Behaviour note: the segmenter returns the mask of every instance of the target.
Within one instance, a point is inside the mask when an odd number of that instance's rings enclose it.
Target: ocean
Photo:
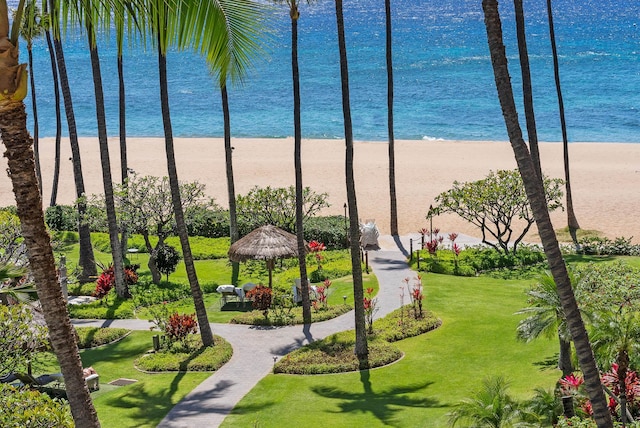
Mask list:
[[[395,135],[397,139],[420,139],[507,140],[507,136],[498,101],[490,61],[480,0],[392,0],[395,86]],[[554,0],[554,15],[569,142],[640,142],[640,3],[636,0]],[[272,33],[264,55],[256,59],[242,86],[229,88],[233,137],[284,137],[293,135],[290,54],[290,19],[286,6],[274,6],[271,23]],[[303,138],[344,138],[334,3],[330,1],[300,2],[299,59],[301,79]],[[354,139],[386,142],[387,134],[384,0],[344,0]],[[220,93],[203,59],[194,53],[172,51],[168,56],[171,114],[175,136],[188,137],[223,136]],[[538,134],[541,141],[562,141],[545,2],[524,0]],[[137,46],[126,46],[124,58],[127,96],[127,136],[162,136],[156,52]],[[90,61],[85,38],[73,31],[65,38],[64,47],[79,135],[97,135]],[[49,56],[45,39],[38,39],[33,48],[40,136],[55,136],[54,103]],[[118,135],[118,90],[115,41],[104,38],[99,41],[109,136]],[[524,118],[512,1],[500,2],[512,81],[524,131]],[[21,61],[27,62],[26,43],[21,43]],[[26,101],[31,122],[30,97]]]

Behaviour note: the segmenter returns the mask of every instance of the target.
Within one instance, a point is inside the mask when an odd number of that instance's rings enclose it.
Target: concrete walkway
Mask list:
[[[226,324],[211,324],[214,333],[226,339],[233,346],[233,355],[230,361],[194,389],[168,413],[158,426],[164,428],[201,428],[218,427],[233,408],[263,377],[270,373],[274,364],[274,358],[279,358],[304,345],[323,338],[334,333],[354,328],[353,311],[328,321],[303,326],[265,327]],[[375,318],[382,317],[401,306],[400,288],[405,285],[404,278],[415,278],[415,273],[409,269],[406,262],[409,252],[409,239],[417,239],[420,235],[396,238],[381,236],[379,242],[382,249],[369,252],[369,263],[379,281],[380,289],[377,296],[379,309]],[[73,324],[118,327],[141,330],[148,330],[149,322],[145,320],[125,320],[85,321],[77,320]],[[407,293],[404,301],[408,301]]]

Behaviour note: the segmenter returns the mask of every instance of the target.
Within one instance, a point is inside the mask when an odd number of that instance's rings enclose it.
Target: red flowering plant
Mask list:
[[[377,298],[373,298],[373,293],[374,289],[370,287],[366,289],[366,295],[363,299],[363,303],[365,314],[365,320],[367,328],[368,334],[373,334],[373,318],[378,309],[377,304]]]
[[[271,307],[272,301],[272,292],[271,288],[266,287],[261,284],[255,287],[251,290],[247,292],[245,297],[251,300],[253,308],[262,311],[265,319],[268,319],[268,312]]]
[[[329,279],[327,279],[323,281],[322,285],[318,285],[316,288],[316,292],[318,300],[322,305],[325,310],[327,307],[327,300],[329,293],[329,289],[332,283]]]
[[[412,279],[412,280],[408,277],[403,280],[406,284],[413,307],[414,315],[415,319],[421,319],[423,315],[422,301],[424,297],[423,292],[423,288],[421,276],[418,275]]]
[[[101,274],[96,281],[96,287],[92,295],[100,300],[105,297],[115,285],[115,277],[113,265],[109,265]],[[127,286],[134,285],[138,282],[138,276],[135,270],[138,266],[133,266],[131,267],[126,267],[124,271],[125,275],[125,282]]]
[[[198,325],[195,314],[186,314],[182,315],[177,313],[173,313],[169,317],[165,330],[165,333],[170,343],[179,342],[185,342],[189,334],[196,334]]]

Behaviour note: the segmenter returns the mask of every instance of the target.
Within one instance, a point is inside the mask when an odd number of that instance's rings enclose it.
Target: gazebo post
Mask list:
[[[269,275],[269,288],[272,288],[272,271],[274,267],[275,262],[274,259],[270,259],[272,260],[267,260],[267,264]]]

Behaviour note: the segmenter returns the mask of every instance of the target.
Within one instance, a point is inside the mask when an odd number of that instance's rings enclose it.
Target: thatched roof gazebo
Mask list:
[[[254,230],[231,245],[228,254],[230,260],[234,262],[243,262],[249,260],[266,260],[269,273],[269,287],[272,288],[272,272],[276,259],[281,258],[298,257],[297,236],[272,225],[265,225]]]

